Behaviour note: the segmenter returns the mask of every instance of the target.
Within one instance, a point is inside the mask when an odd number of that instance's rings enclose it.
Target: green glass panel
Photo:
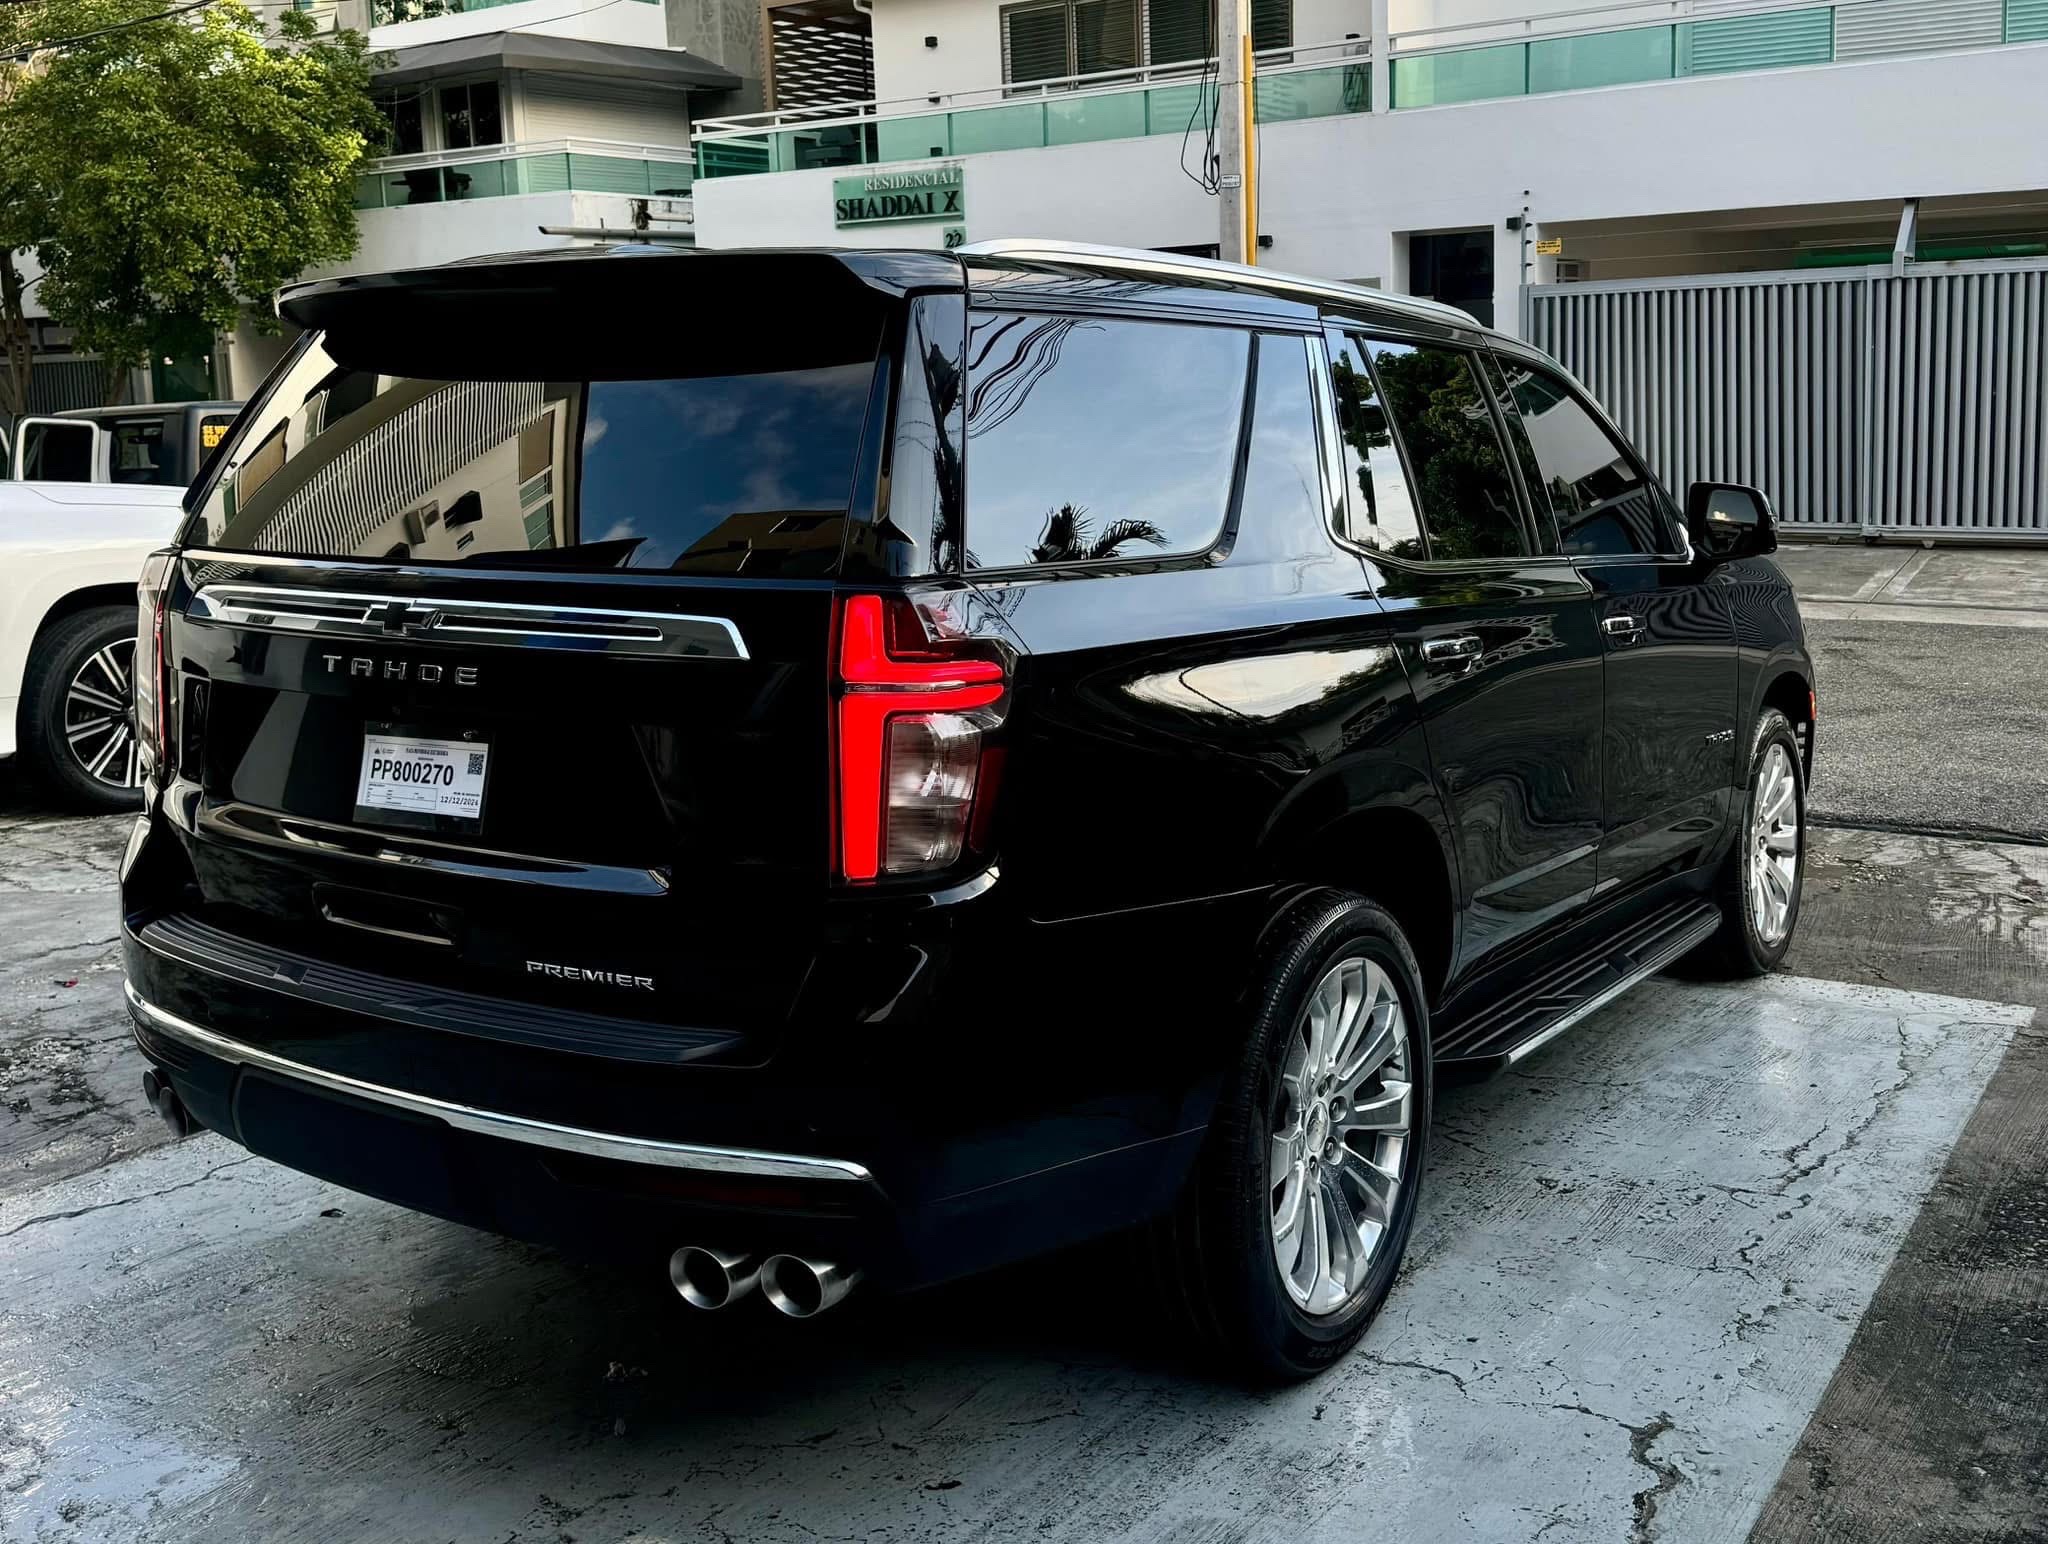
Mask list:
[[[1397,108],[1428,106],[1521,95],[1528,89],[1527,44],[1515,43],[1395,59],[1393,64],[1392,105]]]
[[[2005,35],[2006,42],[2015,42],[2048,40],[2048,0],[2006,0]]]
[[[442,167],[427,166],[386,173],[384,177],[384,203],[386,208],[441,202],[446,194]]]
[[[695,177],[694,163],[686,161],[669,161],[652,159],[647,162],[647,174],[650,193],[659,196],[682,196],[690,193]]]
[[[1192,122],[1198,133],[1215,106],[1215,85],[1190,81],[1186,83],[1152,88],[1146,92],[1148,133],[1155,134],[1186,132]]]
[[[510,164],[511,169],[508,175],[508,190],[520,193],[543,193],[569,190],[568,155],[560,153],[523,157]]]
[[[1538,40],[1529,44],[1528,89],[1533,93],[1599,87],[1648,80],[1669,79],[1674,73],[1675,55],[1674,27],[1661,26],[1570,38]]]
[[[444,168],[444,194],[450,201],[502,196],[505,192],[506,161],[490,161],[468,162]]]
[[[647,163],[641,160],[577,153],[570,153],[569,158],[569,176],[571,189],[640,196],[648,193]]]
[[[1049,99],[1045,104],[1046,140],[1053,145],[1144,136],[1146,129],[1145,94],[1140,90],[1118,92]]]
[[[1360,64],[1332,66],[1322,69],[1256,76],[1254,84],[1256,118],[1263,123],[1368,112],[1370,108],[1370,65]]]
[[[874,158],[868,151],[869,128],[860,124],[839,124],[780,131],[773,135],[775,143],[774,170],[781,171],[863,165]]]
[[[384,177],[380,175],[363,175],[356,178],[355,208],[359,210],[377,209],[385,207],[384,188]]]
[[[928,158],[952,154],[948,114],[939,113],[881,120],[877,125],[878,143],[878,160],[885,162]]]
[[[1676,69],[1679,75],[1709,74],[1831,62],[1833,57],[1833,7],[1812,9],[1679,24]]]
[[[1040,102],[1032,102],[956,112],[951,115],[953,154],[957,155],[1022,148],[1037,148],[1046,144],[1044,111]]]
[[[771,170],[771,150],[766,136],[734,139],[707,140],[700,143],[698,149],[700,174],[706,178],[763,173]]]

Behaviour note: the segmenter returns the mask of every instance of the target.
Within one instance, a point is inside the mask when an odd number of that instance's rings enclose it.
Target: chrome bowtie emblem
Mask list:
[[[441,611],[427,607],[415,607],[402,600],[390,602],[378,612],[373,612],[385,634],[395,636],[420,636],[432,630],[441,620]]]

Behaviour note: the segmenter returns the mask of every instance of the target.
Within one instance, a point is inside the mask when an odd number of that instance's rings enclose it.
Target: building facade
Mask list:
[[[1910,478],[1888,493],[1878,474],[1900,446],[1877,443],[1886,391],[1981,401],[1968,450],[2011,468],[1993,504],[1958,494],[1933,524],[2048,533],[2048,439],[2037,338],[2048,329],[2048,0],[1623,0],[1254,0],[1258,262],[1440,299],[1559,351],[1639,434],[1655,439],[1649,409],[1724,366],[1733,418],[1666,456],[1666,476],[1743,471],[1808,488],[1794,521],[1882,529],[1922,525],[1932,491]],[[696,231],[700,245],[949,244],[1012,236],[1055,237],[1197,253],[1215,250],[1219,202],[1204,185],[1214,96],[1207,0],[843,0],[849,28],[865,29],[874,92],[859,101],[778,92],[780,51],[764,45],[761,113],[697,117]],[[1924,348],[1902,333],[1887,357],[1872,328],[1928,332]],[[2018,358],[2003,358],[1991,329],[2023,343]],[[1842,420],[1842,444],[1810,430]],[[1806,464],[1800,442],[1842,469]],[[1671,313],[1668,337],[1645,319]]]

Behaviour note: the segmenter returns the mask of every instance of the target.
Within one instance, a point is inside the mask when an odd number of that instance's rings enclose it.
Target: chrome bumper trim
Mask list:
[[[297,1062],[215,1032],[151,1004],[127,981],[124,990],[131,1012],[154,1031],[217,1059],[266,1071],[316,1087],[437,1119],[458,1129],[535,1146],[665,1168],[786,1179],[807,1179],[872,1183],[874,1178],[864,1166],[849,1161],[736,1148],[709,1147],[589,1130],[466,1105],[379,1085]]]

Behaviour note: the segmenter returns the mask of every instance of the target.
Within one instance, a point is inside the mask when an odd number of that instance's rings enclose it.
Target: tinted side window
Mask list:
[[[1556,377],[1514,361],[1506,361],[1511,394],[1531,444],[1560,530],[1561,551],[1576,555],[1628,555],[1663,552],[1673,544],[1666,534],[1661,491],[1638,471],[1628,455],[1572,391]]]
[[[1381,396],[1360,340],[1334,330],[1329,336],[1333,388],[1346,470],[1344,533],[1352,542],[1395,557],[1418,561],[1428,557],[1409,484]]]
[[[115,420],[111,426],[111,480],[117,483],[174,486],[183,483],[175,445],[168,439],[166,422],[160,418],[125,418]]]
[[[1498,433],[1471,356],[1461,349],[1371,341],[1375,374],[1395,430],[1407,453],[1432,560],[1447,561],[1519,557],[1531,551]]]
[[[972,319],[968,348],[966,552],[969,567],[988,568],[1198,553],[1215,543],[1225,523],[1238,444],[1250,335],[1228,328],[1021,313],[985,313]]]

